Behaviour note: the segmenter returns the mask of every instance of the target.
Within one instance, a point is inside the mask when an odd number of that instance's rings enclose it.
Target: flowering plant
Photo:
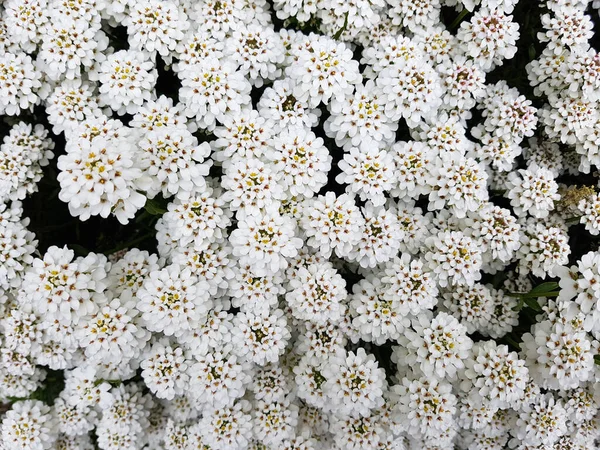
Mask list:
[[[594,449],[600,446],[600,59],[594,21],[599,21],[600,0],[4,0],[0,12],[0,450],[465,450]]]

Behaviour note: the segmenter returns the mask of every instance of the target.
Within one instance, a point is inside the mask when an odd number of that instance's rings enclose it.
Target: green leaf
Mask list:
[[[144,208],[149,214],[154,215],[163,215],[163,214],[168,211],[162,207],[159,203],[154,200],[148,199],[145,204]]]
[[[338,40],[339,40],[343,33],[347,28],[348,24],[348,18],[349,14],[350,13],[346,12],[344,20],[344,24],[343,24],[342,28],[339,29],[333,37],[333,39]]]
[[[541,306],[539,304],[535,298],[532,298],[526,297],[524,298],[523,299],[524,303],[530,308],[537,312],[541,312],[542,310]]]
[[[594,360],[595,364],[596,364],[600,365],[600,355],[594,355]]]
[[[525,296],[532,297],[539,297],[546,296],[545,294],[551,293],[559,288],[559,284],[555,282],[545,282],[535,287],[529,292],[525,294]]]

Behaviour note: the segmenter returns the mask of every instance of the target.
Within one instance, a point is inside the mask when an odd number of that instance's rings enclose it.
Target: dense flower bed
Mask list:
[[[600,433],[600,216],[600,57],[595,50],[599,0],[5,0],[0,7],[0,380],[0,450],[211,450],[596,449]]]

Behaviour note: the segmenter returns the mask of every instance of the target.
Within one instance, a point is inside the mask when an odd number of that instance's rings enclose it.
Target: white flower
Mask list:
[[[3,5],[3,18],[6,22],[7,31],[9,39],[29,53],[35,50],[37,45],[43,39],[44,31],[48,21],[48,4],[47,0],[7,0]]]
[[[101,106],[108,106],[120,115],[138,113],[144,102],[155,99],[154,87],[158,76],[153,62],[146,58],[143,53],[133,50],[122,50],[108,56],[106,60],[100,64],[92,75],[100,82],[99,93],[99,99]]]
[[[443,108],[448,109],[455,108],[469,110],[475,106],[477,100],[485,95],[485,74],[477,65],[475,61],[459,57],[453,61],[449,61],[439,66],[439,71],[443,87],[445,91],[443,99]]]
[[[536,33],[540,42],[548,42],[548,48],[552,50],[556,53],[560,53],[565,47],[577,53],[588,51],[589,46],[588,40],[594,36],[593,30],[594,25],[590,16],[585,14],[585,8],[558,8],[550,14],[543,14],[541,17],[542,26],[548,31]]]
[[[508,210],[489,203],[483,205],[476,213],[476,217],[467,216],[466,223],[473,231],[473,237],[479,240],[484,248],[483,258],[484,266],[490,265],[495,266],[495,262],[498,260],[503,264],[509,263],[521,244],[521,226],[517,223],[517,219]]]
[[[392,195],[406,200],[411,199],[417,199],[420,195],[427,194],[431,191],[433,181],[431,177],[431,173],[434,169],[435,154],[432,148],[424,143],[415,141],[405,142],[401,141],[394,144],[391,148],[390,152],[394,158],[396,168],[395,177],[397,181],[397,185],[391,191]]]
[[[382,206],[386,201],[384,193],[392,189],[396,180],[394,168],[394,153],[378,149],[372,140],[369,138],[362,140],[359,147],[351,147],[348,153],[344,153],[344,159],[337,164],[342,171],[335,179],[337,183],[349,185],[345,188],[348,193],[358,194],[363,201],[371,201],[374,206]]]
[[[343,194],[338,197],[330,191],[325,194],[309,201],[303,209],[303,215],[300,222],[303,229],[308,238],[308,245],[319,250],[324,257],[329,257],[334,250],[338,256],[345,257],[360,240],[362,224],[364,220],[352,197],[347,194]]]
[[[200,62],[204,59],[215,57],[220,60],[223,56],[223,51],[225,46],[224,42],[217,38],[207,30],[203,29],[191,29],[177,45],[175,52],[175,56],[179,62],[173,64],[173,68],[175,72],[185,72],[193,65]]]
[[[119,298],[107,299],[105,304],[100,306],[96,312],[82,319],[75,332],[75,336],[90,363],[113,362],[117,364],[138,357],[143,350],[151,334],[141,325],[135,299],[126,291]]]
[[[152,198],[162,191],[165,198],[183,191],[192,191],[196,188],[204,188],[205,184],[204,177],[208,175],[211,161],[204,161],[210,154],[210,146],[206,143],[198,144],[197,139],[185,128],[166,127],[150,131],[139,141],[140,151],[138,155],[137,166],[142,170],[143,182],[139,182],[150,198]]]
[[[558,389],[564,390],[577,388],[593,377],[594,369],[594,360],[593,356],[597,351],[599,346],[597,341],[593,341],[585,331],[574,328],[571,324],[553,323],[547,320],[533,325],[530,333],[526,333],[523,337],[523,347],[531,373],[532,378],[543,388]]]
[[[225,42],[225,50],[230,58],[238,65],[240,71],[252,82],[254,86],[261,87],[265,81],[274,80],[280,77],[281,73],[280,65],[284,62],[284,48],[279,34],[275,32],[271,26],[266,27],[256,24],[252,24],[235,30]]]
[[[556,401],[552,394],[540,394],[531,405],[526,405],[523,410],[519,415],[514,432],[516,437],[524,444],[532,446],[546,445],[547,446],[553,445],[559,438],[568,433],[567,422],[567,415],[565,409],[560,401]]]
[[[435,168],[431,174],[433,187],[432,191],[429,196],[429,210],[436,210],[443,209],[446,204],[457,218],[464,218],[467,213],[478,210],[488,198],[487,185],[487,174],[482,166],[475,160],[471,158],[459,158],[443,157],[435,161]]]
[[[379,368],[374,356],[366,353],[364,349],[360,348],[355,353],[349,352],[344,355],[330,359],[324,369],[324,376],[327,380],[323,387],[328,398],[333,404],[332,412],[339,417],[349,416],[354,417],[369,417],[373,409],[381,407],[384,403],[383,393],[387,386],[385,379],[385,370]]]
[[[178,250],[186,248],[202,249],[207,245],[222,240],[226,235],[225,229],[231,224],[230,214],[221,195],[206,185],[203,189],[197,189],[191,192],[187,191],[182,191],[173,202],[168,205],[168,210],[156,224],[159,254],[167,256]]]
[[[440,15],[441,9],[439,0],[401,0],[392,2],[388,0],[390,7],[389,14],[393,21],[392,23],[396,25],[401,25],[413,32],[417,32],[420,29],[428,29],[440,21]]]
[[[308,404],[323,410],[330,410],[331,406],[329,400],[324,390],[326,379],[323,374],[326,370],[328,363],[328,359],[324,358],[320,358],[310,353],[305,353],[298,363],[293,369],[295,376],[295,381],[298,391],[298,396]]]
[[[275,170],[279,171],[282,175],[281,181],[285,189],[293,196],[300,196],[311,197],[327,184],[328,179],[327,175],[331,168],[332,158],[322,139],[317,137],[312,131],[294,126],[290,126],[279,133],[270,140],[271,149],[266,151],[265,157],[273,162]]]
[[[145,203],[147,199],[137,191],[142,172],[135,164],[136,153],[134,145],[136,136],[124,128],[118,138],[98,136],[91,141],[79,139],[69,149],[66,154],[59,157],[57,166],[60,171],[57,178],[62,187],[58,197],[69,205],[69,210],[72,215],[87,221],[93,214],[106,218],[113,213],[121,223],[126,224]]]
[[[128,251],[119,259],[112,264],[108,273],[109,289],[116,298],[124,291],[128,291],[134,296],[137,291],[142,285],[144,280],[150,272],[156,271],[163,265],[164,261],[154,254],[134,248]]]
[[[0,113],[12,116],[20,114],[21,110],[27,110],[40,103],[40,99],[36,92],[42,87],[41,80],[42,75],[34,66],[31,57],[24,53],[15,53],[6,52],[0,55]]]
[[[443,293],[444,300],[443,304],[446,309],[466,326],[468,333],[487,330],[491,320],[494,307],[493,291],[488,287],[478,283],[471,286],[455,286],[453,289]]]
[[[328,37],[312,35],[307,48],[303,48],[297,53],[297,58],[286,70],[286,74],[295,86],[293,93],[296,98],[302,102],[307,102],[312,109],[322,103],[327,105],[332,99],[342,100],[353,91],[353,86],[361,81],[361,76],[359,71],[358,62],[352,59],[352,52],[344,43],[339,43]]]
[[[273,125],[272,121],[263,118],[260,113],[253,109],[246,108],[238,112],[230,112],[220,121],[224,124],[213,131],[217,139],[211,143],[213,148],[216,150],[212,158],[227,166],[234,155],[246,158],[254,157],[259,158],[270,149]]]
[[[54,420],[49,407],[40,401],[32,400],[27,400],[15,403],[11,409],[5,413],[0,428],[0,444],[4,448],[28,450],[51,450],[58,434]]]
[[[150,349],[146,351],[143,359],[140,364],[142,371],[141,375],[147,387],[159,398],[171,400],[176,396],[180,396],[186,391],[189,381],[189,376],[187,372],[189,364],[182,348],[170,342],[166,339],[162,339],[154,343]]]
[[[109,391],[111,388],[110,384],[102,381],[98,379],[96,369],[92,366],[89,365],[85,366],[80,366],[70,371],[65,372],[65,388],[62,395],[69,404],[82,407],[107,408],[111,405],[113,398]]]
[[[178,104],[174,106],[171,98],[161,95],[158,99],[149,101],[143,104],[130,122],[129,126],[148,132],[163,127],[167,129],[182,128],[186,128],[187,119],[184,115],[182,106]]]
[[[541,118],[545,126],[544,130],[548,137],[552,139],[558,138],[562,143],[570,145],[577,144],[584,144],[584,147],[589,146],[588,141],[592,141],[595,136],[595,129],[599,119],[600,115],[597,102],[590,101],[584,97],[572,97],[563,93],[560,95],[551,95],[549,98],[549,106],[547,106],[540,111]]]
[[[309,108],[308,101],[299,101],[293,94],[293,90],[294,84],[286,79],[275,81],[272,86],[266,88],[263,93],[258,104],[258,110],[261,116],[268,120],[272,121],[273,132],[277,133],[288,127],[306,128],[310,128],[318,124],[321,113],[320,109]]]
[[[93,299],[93,294],[103,292],[106,288],[105,284],[107,259],[102,255],[91,253],[86,258],[80,257],[74,260],[74,252],[66,248],[60,248],[53,246],[47,250],[42,259],[36,258],[25,274],[22,288],[24,293],[31,302],[35,312],[41,315],[48,321],[56,320],[65,325],[75,323],[81,318],[95,311],[97,307]]]
[[[511,205],[518,216],[523,216],[529,214],[537,218],[545,218],[554,208],[554,202],[560,200],[560,196],[558,193],[558,185],[554,179],[554,175],[548,170],[533,164],[526,169],[521,169],[516,172],[509,173],[508,180],[508,186],[509,190],[507,196],[511,201]]]
[[[53,125],[53,133],[58,134],[64,131],[67,134],[74,130],[82,121],[102,116],[102,111],[98,105],[97,98],[95,94],[95,86],[88,82],[84,82],[79,78],[72,80],[65,80],[55,88],[46,100],[46,111],[49,123]]]
[[[284,198],[284,190],[280,181],[281,175],[272,164],[265,163],[255,158],[234,158],[226,168],[221,183],[222,187],[227,190],[224,198],[230,202],[231,211],[241,210],[247,215],[259,217],[264,214],[265,208],[278,206],[278,202]]]
[[[299,267],[295,275],[289,282],[289,288],[285,298],[292,311],[293,317],[320,325],[328,323],[337,323],[342,319],[345,309],[343,304],[347,296],[346,283],[329,262],[312,263],[305,267]]]
[[[254,313],[267,312],[269,308],[276,305],[278,301],[278,296],[285,293],[281,273],[268,273],[263,276],[258,276],[253,270],[251,265],[236,265],[233,269],[233,277],[229,284],[229,290],[228,294],[232,297],[232,303],[234,307],[238,307],[243,311],[256,312]]]
[[[466,360],[470,357],[470,350],[473,344],[471,340],[467,335],[467,329],[459,323],[457,319],[441,311],[435,317],[423,313],[413,319],[411,329],[407,329],[399,344],[406,349],[407,357],[402,359],[406,365],[412,366],[415,362],[418,363],[423,374],[429,377],[447,378],[451,380],[456,378],[457,371],[463,368]]]
[[[565,230],[559,227],[551,226],[547,226],[542,223],[529,222],[523,230],[523,236],[521,242],[521,246],[517,252],[517,256],[519,260],[519,271],[526,273],[530,272],[534,275],[539,277],[544,278],[548,275],[553,276],[555,271],[559,266],[567,264],[571,250],[569,246],[569,238]]]
[[[144,324],[148,330],[155,332],[161,332],[168,336],[174,335],[180,337],[187,331],[194,329],[207,315],[212,303],[206,282],[198,280],[188,268],[182,268],[173,264],[159,271],[151,272],[145,280],[136,295],[138,302],[136,306],[142,314]]]
[[[411,259],[410,254],[402,254],[401,257],[396,257],[385,265],[381,277],[384,289],[382,297],[385,301],[398,303],[397,312],[403,316],[407,316],[410,314],[417,316],[426,310],[431,309],[437,304],[437,299],[438,291],[435,279],[432,277],[431,273],[425,270],[423,262],[418,259]]]
[[[31,194],[37,191],[37,184],[43,176],[42,167],[47,166],[53,157],[54,141],[48,137],[48,132],[42,125],[38,124],[34,127],[23,122],[19,122],[11,128],[9,135],[5,136],[0,147],[0,199],[5,202],[9,200],[13,201],[24,199],[27,194]]]
[[[204,410],[208,407],[220,408],[233,405],[234,401],[244,395],[246,388],[252,380],[247,363],[239,362],[236,356],[225,354],[219,351],[196,357],[196,361],[188,367],[189,382],[187,391],[189,396]]]
[[[517,51],[516,43],[520,36],[518,24],[512,21],[512,16],[506,15],[501,11],[486,8],[482,8],[475,12],[469,21],[463,21],[457,33],[458,40],[470,57],[485,71],[490,71],[495,67],[502,64],[504,59],[512,59]]]
[[[387,210],[383,207],[376,207],[369,201],[362,209],[364,219],[361,230],[360,240],[350,252],[347,258],[357,261],[361,267],[373,267],[385,263],[394,257],[400,249],[404,233],[396,215],[393,210]]]
[[[372,138],[372,145],[383,147],[393,143],[398,124],[385,115],[385,110],[387,98],[373,80],[368,80],[365,85],[358,85],[354,94],[341,100],[333,99],[329,106],[331,114],[324,124],[324,129],[328,137],[335,138],[337,144],[347,150],[351,147],[359,147],[366,137]]]
[[[281,444],[281,442],[294,436],[298,418],[298,406],[293,403],[287,398],[280,402],[267,402],[261,399],[255,403],[253,410],[253,431],[256,438],[265,445],[274,446]]]
[[[211,408],[205,412],[200,422],[200,428],[206,444],[210,446],[209,448],[217,450],[228,450],[248,448],[248,444],[253,434],[252,416],[249,414],[251,406],[247,400],[239,400],[233,405],[221,408]]]
[[[425,60],[416,58],[408,60],[400,59],[392,65],[382,70],[377,79],[377,84],[387,99],[385,107],[385,113],[391,120],[396,121],[403,117],[409,126],[414,129],[421,119],[430,119],[434,117],[442,103],[443,89],[439,76],[432,66]]]
[[[99,28],[82,21],[77,21],[58,13],[45,27],[44,37],[41,41],[41,47],[38,61],[45,76],[54,81],[58,81],[64,78],[69,80],[80,79],[82,73],[90,70],[94,65],[102,62],[106,57],[104,53],[109,45],[108,37]]]
[[[179,94],[180,100],[185,107],[187,116],[196,118],[199,126],[211,130],[215,128],[217,120],[222,121],[229,112],[240,112],[242,108],[250,103],[250,95],[251,85],[244,77],[243,73],[235,70],[235,64],[229,60],[219,60],[214,57],[209,57],[192,65],[186,70],[179,73],[182,84]]]
[[[387,287],[379,279],[372,276],[360,281],[352,287],[353,293],[350,298],[350,311],[353,318],[352,324],[362,339],[380,345],[384,344],[388,340],[398,340],[404,331],[410,324],[410,320],[402,314],[402,306],[399,296],[387,296],[385,291]]]
[[[426,243],[428,250],[425,257],[431,271],[437,275],[437,280],[440,286],[447,287],[451,282],[452,286],[459,285],[466,285],[471,286],[481,278],[480,270],[482,263],[482,252],[478,242],[462,233],[457,231],[449,231],[445,232],[440,232],[435,236],[427,238]]]
[[[128,39],[131,49],[145,52],[150,56],[157,52],[163,57],[169,57],[190,25],[186,16],[175,1],[144,0],[129,4],[130,8],[122,24],[127,27]]]
[[[268,312],[255,313],[249,312],[240,312],[235,316],[232,340],[233,349],[242,359],[261,365],[271,362],[277,362],[291,336],[287,325],[287,321],[282,310],[276,309],[270,313]]]
[[[474,345],[472,351],[474,356],[466,361],[465,378],[462,382],[462,388],[466,391],[470,391],[477,394],[483,400],[501,408],[505,408],[521,399],[524,394],[525,388],[529,381],[528,369],[525,365],[525,361],[518,358],[516,352],[509,352],[506,345],[498,345],[493,341],[484,341]]]
[[[423,377],[412,380],[403,377],[401,384],[394,386],[394,393],[399,396],[397,409],[409,432],[418,435],[438,437],[440,433],[445,431],[452,426],[456,409],[457,399],[452,393],[452,385],[443,381],[439,381],[434,378]]]
[[[238,227],[231,232],[230,241],[233,248],[232,252],[234,256],[239,257],[240,265],[249,265],[256,274],[260,276],[276,273],[287,268],[288,264],[287,258],[294,258],[303,243],[300,238],[295,237],[295,223],[288,217],[280,215],[271,208],[264,213],[266,214],[256,217],[251,215],[247,216],[238,214]]]

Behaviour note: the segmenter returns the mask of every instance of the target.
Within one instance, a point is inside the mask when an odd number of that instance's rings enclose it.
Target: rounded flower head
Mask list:
[[[345,288],[346,282],[328,262],[310,264],[305,267],[300,267],[289,283],[290,288],[285,298],[292,311],[294,317],[317,324],[337,323],[341,320],[345,310],[343,303],[348,295]]]
[[[101,30],[82,21],[76,21],[63,15],[54,16],[46,27],[39,54],[38,60],[45,75],[51,80],[58,81],[64,78],[69,80],[80,79],[82,74],[106,58],[104,54],[109,43],[108,38]]]
[[[23,122],[19,122],[11,128],[9,135],[4,137],[3,142],[0,146],[0,199],[4,201],[11,200],[23,200],[27,195],[37,191],[37,184],[42,178],[42,167],[47,166],[53,157],[54,142],[48,136],[48,132],[40,123],[34,127]]]
[[[443,287],[447,286],[451,283],[453,285],[472,285],[481,278],[480,270],[482,263],[482,252],[478,242],[458,231],[439,232],[436,236],[429,237],[426,241],[427,246],[429,249],[425,256],[429,266],[430,270],[436,274],[438,283]]]
[[[386,202],[385,192],[391,190],[395,183],[394,158],[393,153],[383,150],[379,150],[370,139],[363,139],[359,147],[352,147],[349,152],[344,155],[344,159],[339,164],[339,168],[343,171],[336,178],[336,182],[343,184],[347,184],[346,192],[353,193],[358,193],[362,201],[370,200],[374,206],[381,206]]]
[[[505,408],[522,398],[529,380],[528,370],[524,360],[520,360],[515,352],[509,352],[506,345],[498,345],[493,341],[484,341],[476,344],[473,349],[473,357],[466,362],[465,379],[462,383],[463,388],[477,394],[482,400],[500,408]]]
[[[502,64],[504,59],[511,59],[517,52],[516,43],[519,37],[519,25],[511,20],[513,16],[509,16],[498,10],[491,10],[487,8],[481,8],[473,14],[470,21],[463,21],[457,33],[458,40],[466,50],[467,54],[485,71],[490,71],[496,66]]]
[[[170,265],[162,270],[151,272],[145,280],[136,295],[138,300],[137,307],[142,314],[144,324],[148,330],[155,332],[161,332],[168,336],[174,335],[178,337],[198,326],[207,315],[212,303],[209,297],[209,291],[206,283],[197,279],[188,268],[182,268],[177,265]]]
[[[234,320],[232,343],[234,351],[243,359],[261,365],[271,362],[276,363],[283,352],[288,341],[291,337],[283,311],[277,309],[270,313],[266,312],[257,314],[249,312],[237,314]]]
[[[174,1],[143,0],[130,5],[129,11],[123,23],[127,28],[131,48],[137,51],[142,51],[149,55],[157,52],[164,57],[168,57],[182,38],[189,25],[187,17]]]
[[[251,85],[244,77],[243,73],[235,70],[235,64],[227,59],[221,61],[214,57],[210,57],[200,61],[179,74],[181,79],[182,87],[179,92],[179,97],[185,108],[188,117],[195,117],[200,127],[211,130],[215,128],[217,120],[222,121],[228,113],[241,111],[242,107],[250,103],[250,95]]]
[[[341,417],[350,416],[355,417],[370,416],[373,409],[383,406],[383,391],[387,388],[384,369],[378,367],[374,355],[367,355],[363,348],[359,348],[356,353],[349,352],[342,357],[337,357],[330,361],[324,369],[324,376],[327,380],[323,387],[328,399],[334,404],[333,413]]]
[[[127,223],[146,202],[146,198],[137,191],[139,179],[143,172],[135,166],[134,135],[124,131],[118,138],[99,136],[90,141],[78,140],[65,155],[61,155],[58,160],[58,180],[61,185],[59,198],[69,204],[70,213],[86,221],[94,214],[106,218],[113,213],[121,223]]]
[[[231,224],[230,215],[221,196],[207,185],[205,188],[192,191],[182,191],[173,202],[168,205],[168,210],[157,223],[157,238],[160,255],[169,255],[180,249],[189,248],[202,249],[207,245],[223,239],[226,228]]]
[[[282,173],[281,181],[285,189],[293,196],[300,196],[311,197],[327,184],[328,178],[328,173],[331,168],[332,158],[329,151],[325,146],[322,138],[318,138],[313,132],[296,126],[284,129],[270,141],[271,149],[266,152],[266,158],[273,162],[276,170]]]
[[[216,128],[213,132],[217,138],[212,144],[216,151],[213,158],[225,165],[229,165],[231,158],[235,155],[240,157],[249,158],[253,157],[260,158],[270,147],[270,139],[272,135],[273,122],[264,118],[256,110],[250,109],[245,109],[239,112],[233,112],[224,117],[222,121],[223,125]]]
[[[457,401],[452,392],[452,385],[443,381],[439,381],[434,378],[422,377],[414,380],[403,378],[401,384],[394,387],[395,394],[398,395],[398,412],[404,421],[409,432],[419,436],[439,437],[441,433],[448,430],[453,424]]]
[[[103,256],[91,253],[86,257],[74,258],[74,252],[66,248],[60,248],[53,246],[48,249],[42,259],[35,259],[25,275],[24,282],[22,289],[29,299],[35,312],[44,316],[46,320],[57,320],[61,323],[66,324],[76,323],[82,317],[95,311],[96,305],[93,300],[93,294],[103,292],[106,288],[105,284],[107,259]]]
[[[319,109],[309,108],[308,101],[301,101],[294,96],[293,91],[294,84],[285,79],[275,81],[272,86],[266,88],[258,104],[258,109],[262,117],[272,120],[273,131],[276,133],[281,131],[288,127],[295,127],[303,129],[312,127],[317,125],[321,112]]]
[[[457,371],[463,368],[466,360],[470,357],[470,350],[473,342],[467,336],[467,329],[456,318],[441,311],[435,317],[423,314],[413,319],[411,329],[407,330],[401,342],[403,348],[398,353],[406,353],[406,359],[402,358],[405,364],[412,366],[415,362],[419,364],[420,369],[425,376],[433,377],[455,379]]]
[[[157,72],[152,61],[148,60],[142,53],[134,50],[121,50],[107,57],[106,61],[102,62],[94,75],[100,82],[99,99],[102,106],[108,106],[120,115],[137,113],[142,106],[144,102],[151,100],[155,97],[154,88],[157,78]]]
[[[296,256],[299,248],[302,247],[302,240],[295,237],[295,225],[291,218],[283,216],[271,209],[261,216],[241,216],[238,222],[238,228],[232,231],[230,241],[233,248],[233,255],[238,257],[241,265],[249,264],[257,275],[267,275],[275,273],[287,268],[288,264],[287,258],[292,258]]]
[[[360,239],[360,231],[363,220],[360,212],[356,206],[353,198],[347,194],[343,194],[338,197],[332,192],[327,192],[326,194],[310,200],[303,210],[303,216],[301,220],[301,225],[308,238],[308,245],[319,250],[323,256],[328,257],[335,251],[338,256],[346,256]]]
[[[40,103],[40,99],[36,93],[42,87],[41,80],[42,75],[34,66],[31,57],[24,53],[19,53],[15,54],[8,52],[0,54],[0,113],[15,116],[20,114],[21,110],[27,110]]]
[[[153,394],[160,398],[171,400],[177,396],[182,395],[188,386],[189,380],[187,369],[189,364],[186,359],[184,352],[180,347],[171,343],[166,339],[162,339],[154,344],[145,354],[143,359],[140,364],[142,371],[142,377],[145,383]]]
[[[98,100],[95,94],[95,87],[89,83],[83,82],[79,79],[65,80],[55,88],[46,100],[46,112],[48,116],[48,120],[53,126],[54,133],[57,134],[64,131],[67,135],[76,128],[82,121],[103,115],[102,111],[98,105]]]
[[[353,91],[353,85],[361,82],[361,76],[359,71],[358,62],[352,59],[352,52],[344,43],[339,43],[328,37],[318,37],[311,35],[312,37],[307,47],[299,51],[296,59],[286,70],[286,74],[295,85],[294,96],[301,101],[307,101],[311,108],[317,107],[320,103],[328,104],[332,98],[341,100]]]
[[[168,197],[182,191],[192,191],[196,188],[203,188],[205,184],[204,177],[208,175],[211,161],[204,161],[210,154],[210,146],[206,143],[198,144],[196,138],[185,128],[166,127],[148,132],[139,142],[140,150],[137,165],[142,171],[143,181],[141,186],[151,198],[162,192],[164,196]]]
[[[280,179],[280,175],[272,164],[266,164],[255,158],[234,158],[226,168],[222,181],[222,187],[227,190],[225,198],[230,201],[230,207],[232,211],[240,210],[249,215],[260,217],[268,207],[279,206],[278,202],[284,198],[284,191]]]
[[[421,119],[430,119],[436,114],[443,97],[443,89],[439,76],[432,66],[424,59],[413,59],[407,60],[401,59],[396,63],[388,67],[382,71],[377,79],[377,83],[383,93],[387,98],[385,113],[391,120],[396,121],[404,117],[410,127],[415,127]]]
[[[326,134],[336,140],[336,144],[343,147],[347,150],[351,147],[359,147],[362,141],[368,137],[372,139],[372,145],[380,147],[393,143],[398,125],[385,115],[386,97],[373,81],[369,80],[365,85],[358,85],[355,93],[342,101],[333,100],[329,106],[331,115],[324,124]]]
[[[0,443],[6,448],[11,448],[21,450],[49,450],[53,448],[54,443],[57,438],[57,429],[49,407],[40,401],[27,400],[15,403],[12,408],[5,415],[0,426]]]
[[[252,24],[248,26],[241,27],[233,32],[230,38],[226,40],[225,49],[230,57],[239,65],[239,70],[246,75],[255,86],[260,87],[263,85],[264,81],[275,80],[281,75],[281,70],[278,66],[284,62],[284,48],[279,35],[270,27],[264,27],[257,24]]]

